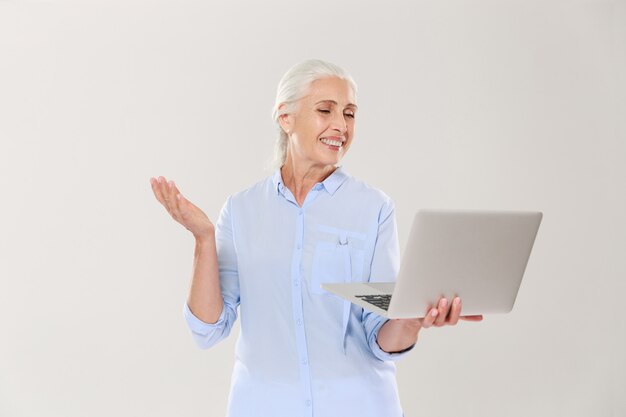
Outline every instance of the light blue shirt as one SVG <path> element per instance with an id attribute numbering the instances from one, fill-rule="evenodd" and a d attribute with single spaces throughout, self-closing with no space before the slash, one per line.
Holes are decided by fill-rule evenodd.
<path id="1" fill-rule="evenodd" d="M 403 415 L 397 390 L 395 361 L 407 353 L 386 353 L 377 344 L 377 333 L 387 319 L 324 291 L 319 285 L 324 282 L 365 281 L 390 282 L 395 280 L 399 265 L 399 250 L 394 204 L 384 193 L 350 176 L 340 167 L 321 183 L 315 185 L 300 208 L 289 189 L 284 186 L 280 171 L 251 187 L 228 198 L 216 223 L 216 238 L 220 279 L 224 308 L 216 324 L 203 323 L 184 304 L 184 315 L 197 345 L 205 350 L 227 337 L 240 312 L 241 320 L 227 413 L 229 417 L 331 417 L 346 416 L 399 417 Z"/>

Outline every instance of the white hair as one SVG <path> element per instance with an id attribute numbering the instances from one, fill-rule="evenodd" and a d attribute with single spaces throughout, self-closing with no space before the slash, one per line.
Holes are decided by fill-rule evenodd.
<path id="1" fill-rule="evenodd" d="M 272 118 L 278 129 L 278 136 L 276 140 L 273 164 L 275 168 L 279 168 L 284 164 L 287 154 L 288 140 L 288 136 L 279 124 L 279 117 L 284 114 L 288 114 L 295 109 L 295 103 L 304 96 L 307 89 L 313 81 L 323 78 L 330 77 L 337 77 L 346 80 L 352 88 L 355 95 L 357 91 L 356 84 L 350 75 L 342 68 L 334 64 L 316 59 L 311 59 L 300 62 L 289 69 L 283 76 L 278 85 L 275 103 L 273 109 Z M 286 104 L 283 108 L 279 110 L 280 104 Z"/>

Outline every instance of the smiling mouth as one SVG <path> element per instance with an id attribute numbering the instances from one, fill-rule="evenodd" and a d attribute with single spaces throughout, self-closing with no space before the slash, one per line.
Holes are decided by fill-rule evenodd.
<path id="1" fill-rule="evenodd" d="M 338 149 L 342 147 L 343 146 L 343 142 L 341 140 L 337 140 L 326 138 L 321 138 L 320 141 L 325 144 L 332 147 L 338 148 Z"/>

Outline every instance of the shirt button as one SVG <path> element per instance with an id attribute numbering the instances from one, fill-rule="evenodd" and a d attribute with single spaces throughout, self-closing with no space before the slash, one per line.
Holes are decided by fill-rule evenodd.
<path id="1" fill-rule="evenodd" d="M 297 319 L 296 323 L 298 324 L 296 325 L 301 325 L 302 324 L 302 320 L 301 319 Z"/>
<path id="2" fill-rule="evenodd" d="M 299 211 L 298 215 L 301 216 L 303 215 L 303 212 L 301 211 Z"/>
<path id="3" fill-rule="evenodd" d="M 311 402 L 310 400 L 306 400 L 305 404 L 306 404 L 307 407 L 310 407 L 311 406 Z"/>
<path id="4" fill-rule="evenodd" d="M 300 250 L 301 248 L 301 244 L 297 244 L 297 249 Z"/>
<path id="5" fill-rule="evenodd" d="M 302 359 L 301 363 L 304 365 L 308 364 L 307 363 L 307 359 Z"/>

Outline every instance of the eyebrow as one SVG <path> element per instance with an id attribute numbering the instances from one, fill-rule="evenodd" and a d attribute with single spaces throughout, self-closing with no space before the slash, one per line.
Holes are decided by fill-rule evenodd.
<path id="1" fill-rule="evenodd" d="M 332 103 L 336 105 L 338 104 L 336 101 L 332 100 L 321 100 L 315 103 L 316 105 L 320 103 Z M 350 103 L 345 107 L 353 107 L 354 109 L 358 109 L 358 107 L 356 104 Z"/>

